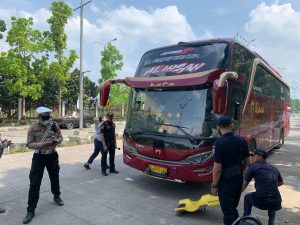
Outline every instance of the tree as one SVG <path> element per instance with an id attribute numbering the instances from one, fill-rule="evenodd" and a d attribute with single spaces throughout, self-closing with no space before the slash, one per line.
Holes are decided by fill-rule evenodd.
<path id="1" fill-rule="evenodd" d="M 79 72 L 80 72 L 77 68 L 71 73 L 71 77 L 67 82 L 66 86 L 66 90 L 63 94 L 63 98 L 66 100 L 67 106 L 69 109 L 73 109 L 77 102 L 79 95 Z M 83 103 L 84 107 L 90 106 L 95 103 L 93 102 L 98 93 L 96 83 L 91 81 L 88 77 L 85 76 L 83 80 L 84 95 L 84 99 Z"/>
<path id="2" fill-rule="evenodd" d="M 101 52 L 102 57 L 101 64 L 102 67 L 100 71 L 101 73 L 101 78 L 99 81 L 100 86 L 105 80 L 112 79 L 117 77 L 117 75 L 116 71 L 121 70 L 123 66 L 123 57 L 119 50 L 113 45 L 110 42 L 105 49 Z M 127 102 L 129 94 L 129 88 L 121 84 L 113 84 L 110 96 L 111 104 L 117 105 L 121 105 L 126 102 Z"/>
<path id="3" fill-rule="evenodd" d="M 86 106 L 90 107 L 96 104 L 96 97 L 98 93 L 98 88 L 95 82 L 93 82 L 86 76 L 83 78 L 84 94 L 87 98 L 86 101 L 82 102 L 84 103 L 84 106 Z"/>
<path id="4" fill-rule="evenodd" d="M 15 94 L 22 98 L 23 98 L 23 105 L 25 105 L 25 98 L 29 97 L 34 100 L 38 99 L 41 95 L 41 90 L 43 86 L 43 79 L 48 69 L 48 56 L 47 52 L 51 49 L 51 44 L 49 38 L 49 32 L 42 32 L 33 28 L 33 19 L 20 18 L 12 17 L 11 20 L 12 26 L 7 35 L 7 41 L 10 45 L 10 49 L 7 54 L 7 62 L 6 75 L 10 77 L 10 79 L 6 79 L 4 82 L 8 89 L 11 96 Z M 20 111 L 21 107 L 19 105 L 19 112 L 18 119 L 20 119 L 21 115 Z M 25 107 L 23 107 L 23 112 L 25 112 Z"/>
<path id="5" fill-rule="evenodd" d="M 2 20 L 0 20 L 0 39 L 4 38 L 3 37 L 3 33 L 2 35 L 1 32 L 5 32 L 6 30 L 6 25 L 4 21 Z"/>
<path id="6" fill-rule="evenodd" d="M 116 71 L 121 70 L 123 66 L 123 55 L 121 55 L 120 51 L 113 45 L 110 42 L 105 49 L 101 52 L 102 57 L 101 61 L 101 65 L 102 67 L 100 71 L 101 75 L 100 84 L 102 84 L 105 80 L 110 79 L 117 77 Z"/>
<path id="7" fill-rule="evenodd" d="M 52 2 L 51 7 L 52 16 L 47 20 L 50 25 L 50 31 L 51 29 L 50 37 L 53 43 L 54 50 L 56 55 L 54 56 L 57 60 L 57 62 L 52 62 L 50 65 L 50 75 L 56 79 L 59 86 L 59 113 L 61 116 L 62 95 L 65 86 L 67 82 L 70 78 L 70 70 L 78 56 L 74 50 L 70 50 L 69 57 L 64 57 L 64 52 L 67 48 L 67 36 L 64 29 L 67 22 L 69 17 L 70 18 L 72 14 L 72 10 L 67 4 L 62 1 Z"/>

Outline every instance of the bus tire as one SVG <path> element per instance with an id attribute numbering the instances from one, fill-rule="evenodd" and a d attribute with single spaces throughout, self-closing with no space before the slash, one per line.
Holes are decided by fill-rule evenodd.
<path id="1" fill-rule="evenodd" d="M 280 149 L 284 144 L 285 139 L 284 138 L 284 133 L 283 128 L 280 133 L 280 137 L 278 145 L 274 148 L 276 149 Z"/>
<path id="2" fill-rule="evenodd" d="M 74 126 L 73 123 L 68 123 L 67 125 L 67 129 L 73 129 Z"/>

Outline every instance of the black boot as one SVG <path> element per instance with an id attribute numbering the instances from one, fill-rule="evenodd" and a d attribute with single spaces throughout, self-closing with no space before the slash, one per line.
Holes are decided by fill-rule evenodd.
<path id="1" fill-rule="evenodd" d="M 114 169 L 115 170 L 110 170 L 109 173 L 118 174 L 119 172 L 118 171 Z"/>
<path id="2" fill-rule="evenodd" d="M 2 208 L 0 208 L 0 213 L 4 213 L 6 210 Z"/>
<path id="3" fill-rule="evenodd" d="M 63 206 L 64 204 L 64 203 L 60 196 L 54 196 L 54 199 L 53 199 L 57 206 L 58 205 L 59 206 Z"/>
<path id="4" fill-rule="evenodd" d="M 106 171 L 107 170 L 102 170 L 101 173 L 103 176 L 108 176 L 108 175 Z"/>
<path id="5" fill-rule="evenodd" d="M 91 169 L 89 165 L 90 164 L 85 163 L 84 166 L 84 168 L 89 169 L 87 170 Z"/>
<path id="6" fill-rule="evenodd" d="M 27 212 L 27 214 L 24 219 L 23 222 L 23 224 L 27 224 L 31 222 L 31 221 L 35 215 L 35 212 Z"/>

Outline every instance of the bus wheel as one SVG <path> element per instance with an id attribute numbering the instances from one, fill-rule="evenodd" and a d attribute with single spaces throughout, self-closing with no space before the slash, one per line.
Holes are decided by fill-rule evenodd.
<path id="1" fill-rule="evenodd" d="M 255 139 L 253 139 L 250 141 L 249 148 L 249 152 L 253 154 L 256 148 L 256 143 Z"/>
<path id="2" fill-rule="evenodd" d="M 73 123 L 68 123 L 67 125 L 67 129 L 73 129 L 74 126 Z"/>
<path id="3" fill-rule="evenodd" d="M 284 144 L 284 132 L 285 131 L 281 130 L 280 135 L 279 144 L 274 148 L 278 149 L 281 148 Z"/>

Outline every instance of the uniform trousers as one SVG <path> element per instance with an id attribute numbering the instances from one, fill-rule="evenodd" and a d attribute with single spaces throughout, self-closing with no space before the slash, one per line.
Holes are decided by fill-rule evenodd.
<path id="1" fill-rule="evenodd" d="M 106 153 L 102 147 L 101 154 L 102 154 L 101 161 L 101 167 L 102 171 L 105 171 L 107 168 L 107 155 L 109 152 L 109 157 L 110 171 L 114 171 L 115 169 L 115 151 L 116 145 L 114 143 L 110 143 L 106 146 L 108 147 L 108 151 Z"/>
<path id="2" fill-rule="evenodd" d="M 245 195 L 244 200 L 244 216 L 250 215 L 252 210 L 252 206 L 254 206 L 258 208 L 262 208 L 259 206 L 264 204 L 263 200 L 261 200 L 255 196 L 255 192 L 253 192 Z M 269 218 L 268 223 L 269 225 L 273 225 L 275 224 L 275 220 L 276 212 L 275 210 L 268 210 L 268 216 Z"/>
<path id="3" fill-rule="evenodd" d="M 41 182 L 43 177 L 44 169 L 46 167 L 48 172 L 51 184 L 51 191 L 54 196 L 59 196 L 60 194 L 59 177 L 59 172 L 60 166 L 59 168 L 58 154 L 59 153 L 55 152 L 51 154 L 33 154 L 32 163 L 30 172 L 29 177 L 30 181 L 30 185 L 28 197 L 28 204 L 27 211 L 32 213 L 35 209 L 37 205 L 39 199 L 39 195 Z"/>
<path id="4" fill-rule="evenodd" d="M 242 190 L 243 178 L 237 177 L 239 178 L 233 178 L 226 180 L 220 180 L 218 187 L 218 194 L 220 202 L 222 213 L 223 211 L 223 219 L 224 225 L 232 225 L 232 224 L 239 216 L 239 214 L 237 208 L 240 198 Z"/>

